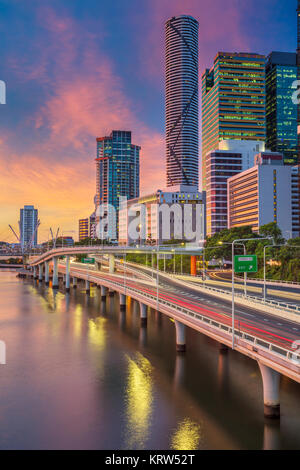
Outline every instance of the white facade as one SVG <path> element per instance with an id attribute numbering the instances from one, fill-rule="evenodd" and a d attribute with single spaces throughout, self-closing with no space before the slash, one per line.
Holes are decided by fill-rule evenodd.
<path id="1" fill-rule="evenodd" d="M 227 140 L 221 140 L 219 143 L 219 150 L 229 151 L 231 152 L 238 153 L 242 154 L 242 171 L 246 170 L 252 167 L 254 163 L 254 157 L 259 153 L 265 151 L 265 142 L 261 141 L 243 140 L 237 140 L 229 139 Z"/>
<path id="2" fill-rule="evenodd" d="M 255 166 L 228 179 L 228 228 L 250 225 L 254 231 L 258 232 L 260 227 L 271 222 L 275 222 L 281 230 L 284 238 L 290 238 L 292 233 L 292 167 L 283 165 L 282 155 L 274 153 L 268 152 L 258 155 Z"/>
<path id="3" fill-rule="evenodd" d="M 150 195 L 127 201 L 127 205 L 123 204 L 119 214 L 119 243 L 128 245 L 136 243 L 138 244 L 151 241 L 160 243 L 167 240 L 176 239 L 181 239 L 192 242 L 205 239 L 205 193 L 195 192 L 187 192 L 183 191 L 173 192 L 158 190 L 157 192 Z M 179 186 L 175 189 L 187 189 L 183 186 Z M 192 238 L 193 233 L 196 235 Z"/>

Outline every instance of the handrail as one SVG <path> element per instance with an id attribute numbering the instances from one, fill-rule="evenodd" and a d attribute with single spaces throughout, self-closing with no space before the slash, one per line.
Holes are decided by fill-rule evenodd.
<path id="1" fill-rule="evenodd" d="M 297 353 L 271 342 L 235 328 L 234 333 L 239 339 L 245 341 L 246 344 L 251 344 L 261 348 L 267 351 L 276 357 L 283 357 L 288 361 L 297 366 L 300 362 L 300 353 Z M 232 326 L 226 324 L 202 314 L 193 311 L 166 300 L 162 299 L 158 299 L 158 306 L 166 306 L 195 319 L 199 320 L 201 323 L 217 329 L 232 335 Z M 144 297 L 153 301 L 153 305 L 156 309 L 157 303 L 157 299 L 155 295 L 143 292 L 142 294 L 137 288 L 126 285 L 126 293 L 133 293 L 138 294 L 138 297 Z M 105 283 L 118 288 L 122 293 L 125 289 L 123 283 L 121 283 L 111 280 L 104 279 Z M 104 280 L 97 276 L 89 276 L 89 273 L 87 276 L 90 282 L 98 283 Z M 78 272 L 78 276 L 83 275 L 82 272 Z"/>

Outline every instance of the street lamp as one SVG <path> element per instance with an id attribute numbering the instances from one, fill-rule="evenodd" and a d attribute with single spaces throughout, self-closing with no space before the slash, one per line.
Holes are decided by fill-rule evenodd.
<path id="1" fill-rule="evenodd" d="M 235 244 L 244 242 L 256 240 L 257 241 L 274 239 L 271 237 L 265 237 L 263 238 L 258 238 L 238 239 L 233 241 L 232 244 L 232 348 L 234 351 L 234 336 L 235 318 L 234 320 L 235 315 L 235 311 L 234 292 L 234 248 Z"/>
<path id="2" fill-rule="evenodd" d="M 247 274 L 245 271 L 244 276 L 244 295 L 247 296 Z M 236 243 L 236 245 L 240 245 L 243 246 L 244 250 L 244 255 L 246 255 L 246 247 L 244 243 Z M 232 243 L 230 242 L 226 242 L 220 241 L 219 244 L 222 245 L 232 245 Z M 233 270 L 233 265 L 232 268 Z"/>

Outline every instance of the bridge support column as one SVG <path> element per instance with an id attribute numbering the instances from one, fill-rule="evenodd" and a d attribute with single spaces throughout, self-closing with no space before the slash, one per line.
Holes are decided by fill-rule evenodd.
<path id="1" fill-rule="evenodd" d="M 76 289 L 77 287 L 77 278 L 75 277 L 73 277 L 73 289 Z"/>
<path id="2" fill-rule="evenodd" d="M 88 294 L 90 293 L 90 283 L 87 279 L 85 282 L 85 287 L 87 295 Z"/>
<path id="3" fill-rule="evenodd" d="M 280 419 L 280 401 L 279 397 L 280 383 L 280 373 L 263 364 L 258 361 L 258 364 L 261 372 L 263 385 L 264 407 L 264 416 L 268 418 L 276 419 Z"/>
<path id="4" fill-rule="evenodd" d="M 35 265 L 33 268 L 33 277 L 36 281 L 37 277 L 38 279 L 37 274 L 37 268 Z"/>
<path id="5" fill-rule="evenodd" d="M 140 303 L 140 312 L 141 326 L 146 326 L 147 324 L 147 305 L 141 302 Z"/>
<path id="6" fill-rule="evenodd" d="M 42 282 L 43 280 L 43 264 L 39 264 L 39 281 Z"/>
<path id="7" fill-rule="evenodd" d="M 67 256 L 66 259 L 66 288 L 66 292 L 69 292 L 70 290 L 70 256 Z"/>
<path id="8" fill-rule="evenodd" d="M 109 273 L 113 274 L 115 270 L 115 256 L 110 254 L 109 257 Z"/>
<path id="9" fill-rule="evenodd" d="M 113 297 L 115 292 L 113 290 L 109 290 L 109 296 L 112 297 Z"/>
<path id="10" fill-rule="evenodd" d="M 58 278 L 58 257 L 54 257 L 53 260 L 53 275 L 52 288 L 54 289 L 58 289 L 59 285 Z"/>
<path id="11" fill-rule="evenodd" d="M 126 295 L 121 293 L 120 294 L 120 308 L 121 310 L 125 310 L 126 308 Z"/>
<path id="12" fill-rule="evenodd" d="M 107 292 L 107 288 L 106 287 L 101 285 L 101 299 L 104 300 L 106 299 Z"/>
<path id="13" fill-rule="evenodd" d="M 49 286 L 49 263 L 47 260 L 45 263 L 45 282 L 46 286 Z"/>
<path id="14" fill-rule="evenodd" d="M 185 325 L 177 320 L 175 320 L 176 334 L 176 348 L 177 352 L 185 352 L 186 350 L 185 328 Z"/>

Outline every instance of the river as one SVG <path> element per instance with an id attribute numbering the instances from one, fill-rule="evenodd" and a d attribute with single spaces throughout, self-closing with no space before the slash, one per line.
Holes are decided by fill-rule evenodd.
<path id="1" fill-rule="evenodd" d="M 102 302 L 99 290 L 93 286 L 90 297 L 85 294 L 83 283 L 66 295 L 62 288 L 56 293 L 35 281 L 18 279 L 15 272 L 0 272 L 0 339 L 6 342 L 7 364 L 0 366 L 0 449 L 173 449 L 177 450 L 214 449 L 300 449 L 300 385 L 283 377 L 281 384 L 281 421 L 276 423 L 263 418 L 262 385 L 257 363 L 235 352 L 221 353 L 217 343 L 192 330 L 187 330 L 187 353 L 179 356 L 175 350 L 175 324 L 166 316 L 149 310 L 147 328 L 141 328 L 137 303 L 129 298 L 126 313 L 120 312 L 117 294 Z"/>

